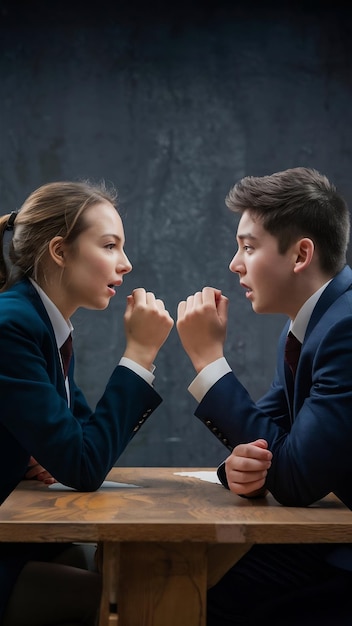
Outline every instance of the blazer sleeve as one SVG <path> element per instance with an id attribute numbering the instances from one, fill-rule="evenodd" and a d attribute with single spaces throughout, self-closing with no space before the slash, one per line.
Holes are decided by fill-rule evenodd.
<path id="1" fill-rule="evenodd" d="M 272 465 L 268 473 L 266 486 L 280 503 L 290 506 L 306 506 L 322 498 L 330 492 L 335 492 L 351 509 L 350 481 L 352 477 L 352 464 L 350 450 L 352 438 L 352 421 L 351 417 L 352 399 L 352 313 L 325 327 L 317 329 L 318 335 L 313 347 L 302 352 L 300 369 L 295 398 L 295 412 L 292 424 L 288 414 L 288 406 L 282 391 L 284 385 L 276 381 L 267 395 L 258 403 L 254 402 L 233 373 L 227 374 L 210 389 L 196 410 L 196 415 L 213 430 L 217 428 L 233 447 L 240 443 L 252 441 L 260 437 L 266 439 L 273 454 Z"/>
<path id="2" fill-rule="evenodd" d="M 121 366 L 115 368 L 94 412 L 88 405 L 81 390 L 70 380 L 73 387 L 73 399 L 72 410 L 67 406 L 60 363 L 57 354 L 57 349 L 44 323 L 36 316 L 24 311 L 19 321 L 0 324 L 0 395 L 1 401 L 0 424 L 0 476 L 7 476 L 0 491 L 5 497 L 23 475 L 29 455 L 33 455 L 58 481 L 80 490 L 94 490 L 98 488 L 129 442 L 161 402 L 161 398 L 154 388 L 128 368 Z"/>

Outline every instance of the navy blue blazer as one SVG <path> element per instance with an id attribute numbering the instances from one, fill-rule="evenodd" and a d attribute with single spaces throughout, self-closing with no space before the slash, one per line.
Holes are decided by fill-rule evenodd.
<path id="1" fill-rule="evenodd" d="M 283 330 L 278 345 L 276 374 L 269 391 L 256 404 L 231 371 L 214 384 L 200 403 L 195 414 L 231 451 L 237 444 L 261 438 L 266 439 L 273 454 L 272 465 L 268 473 L 266 486 L 278 502 L 288 506 L 307 506 L 333 492 L 352 510 L 352 288 L 352 270 L 348 265 L 330 282 L 317 303 L 311 316 L 303 343 L 295 380 L 294 389 L 290 389 L 284 357 L 285 342 L 289 322 Z M 222 483 L 227 486 L 223 463 L 218 471 Z"/>
<path id="2" fill-rule="evenodd" d="M 161 402 L 161 398 L 151 386 L 131 370 L 122 366 L 116 366 L 94 412 L 88 405 L 81 391 L 74 382 L 74 357 L 68 373 L 71 393 L 69 409 L 61 364 L 53 329 L 45 308 L 37 292 L 29 281 L 25 279 L 0 295 L 0 505 L 23 477 L 31 454 L 60 482 L 82 491 L 96 490 L 134 435 Z M 63 547 L 57 544 L 4 544 L 0 545 L 0 620 L 15 581 L 24 564 L 29 560 L 50 560 Z"/>
<path id="3" fill-rule="evenodd" d="M 76 385 L 73 378 L 74 358 L 72 359 L 68 376 L 71 390 L 71 409 L 67 404 L 66 391 L 56 342 L 52 326 L 44 306 L 37 292 L 29 281 L 25 279 L 0 295 L 0 493 L 0 503 L 5 499 L 23 477 L 31 454 L 60 482 L 82 491 L 97 490 L 131 439 L 161 401 L 160 396 L 148 383 L 128 368 L 121 366 L 115 368 L 94 412 L 88 405 L 81 391 Z"/>

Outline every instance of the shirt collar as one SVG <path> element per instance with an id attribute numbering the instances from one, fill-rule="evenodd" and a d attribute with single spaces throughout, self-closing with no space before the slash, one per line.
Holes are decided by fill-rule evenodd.
<path id="1" fill-rule="evenodd" d="M 331 281 L 331 279 L 327 282 L 312 295 L 303 305 L 299 311 L 295 319 L 291 323 L 289 329 L 302 344 L 304 339 L 304 338 L 307 327 L 314 308 L 323 292 Z"/>
<path id="2" fill-rule="evenodd" d="M 73 326 L 70 321 L 67 322 L 59 310 L 56 306 L 43 290 L 34 280 L 30 278 L 30 281 L 41 299 L 49 317 L 54 331 L 56 342 L 59 349 L 62 346 L 68 336 L 73 330 Z"/>

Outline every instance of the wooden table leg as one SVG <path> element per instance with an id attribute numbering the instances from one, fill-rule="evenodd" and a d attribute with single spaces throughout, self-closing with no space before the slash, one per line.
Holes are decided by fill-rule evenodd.
<path id="1" fill-rule="evenodd" d="M 118 626 L 205 626 L 206 622 L 207 555 L 207 545 L 202 543 L 120 543 L 120 577 L 118 595 Z"/>
<path id="2" fill-rule="evenodd" d="M 119 567 L 120 545 L 118 542 L 106 542 L 99 547 L 103 552 L 101 561 L 102 565 L 102 572 L 103 584 L 99 618 L 99 626 L 114 626 L 118 624 L 117 607 L 117 594 L 119 579 Z"/>

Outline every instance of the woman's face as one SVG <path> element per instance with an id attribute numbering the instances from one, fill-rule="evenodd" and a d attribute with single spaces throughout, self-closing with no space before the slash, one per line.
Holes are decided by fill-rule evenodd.
<path id="1" fill-rule="evenodd" d="M 73 245 L 63 245 L 64 263 L 62 277 L 59 284 L 60 292 L 57 305 L 67 320 L 77 308 L 82 307 L 90 309 L 105 309 L 115 294 L 115 289 L 123 283 L 123 275 L 131 271 L 132 266 L 124 251 L 125 236 L 122 221 L 116 209 L 107 201 L 93 206 L 86 210 L 84 217 L 87 227 L 78 237 Z"/>

